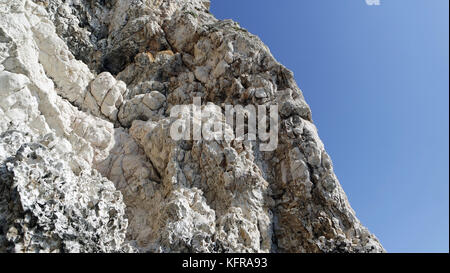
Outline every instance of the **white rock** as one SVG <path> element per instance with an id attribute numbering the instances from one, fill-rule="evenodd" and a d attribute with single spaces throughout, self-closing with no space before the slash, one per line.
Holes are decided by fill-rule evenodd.
<path id="1" fill-rule="evenodd" d="M 108 72 L 104 72 L 100 74 L 99 74 L 92 83 L 91 88 L 91 92 L 94 97 L 99 105 L 101 106 L 104 98 L 110 89 L 115 85 L 116 81 L 114 77 Z"/>
<path id="2" fill-rule="evenodd" d="M 267 96 L 267 94 L 265 90 L 261 88 L 257 88 L 259 89 L 254 90 L 254 93 L 255 97 L 260 99 L 262 98 L 266 98 Z"/>
<path id="3" fill-rule="evenodd" d="M 114 1 L 108 4 L 91 5 L 84 1 L 47 0 L 43 6 L 30 0 L 0 1 L 0 165 L 0 231 L 0 252 L 50 252 L 62 250 L 68 252 L 190 252 L 384 252 L 382 245 L 357 219 L 333 171 L 332 163 L 311 119 L 311 112 L 294 80 L 292 73 L 277 62 L 263 43 L 231 20 L 217 20 L 208 11 L 208 0 Z M 193 123 L 192 129 L 206 122 L 215 122 L 231 137 L 234 127 L 227 124 L 221 111 L 223 104 L 246 105 L 264 102 L 280 105 L 279 145 L 274 152 L 261 152 L 256 142 L 217 138 L 174 141 L 169 130 L 177 120 L 169 115 L 175 105 L 192 103 L 194 97 L 202 97 L 204 110 L 212 108 L 211 114 L 189 119 L 190 109 L 177 117 Z M 133 241 L 133 249 L 127 241 Z"/>

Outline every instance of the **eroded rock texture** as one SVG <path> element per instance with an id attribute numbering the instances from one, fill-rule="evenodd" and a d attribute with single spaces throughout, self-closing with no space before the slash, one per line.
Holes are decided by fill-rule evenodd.
<path id="1" fill-rule="evenodd" d="M 333 171 L 332 164 L 312 122 L 311 112 L 290 71 L 277 62 L 261 41 L 231 20 L 218 21 L 209 11 L 209 0 L 114 0 L 110 1 L 78 0 L 0 0 L 0 251 L 31 252 L 40 251 L 59 252 L 332 252 L 383 252 L 383 246 L 357 219 Z M 169 116 L 173 106 L 192 103 L 194 97 L 200 97 L 204 105 L 279 105 L 280 129 L 277 149 L 270 152 L 261 151 L 259 141 L 241 140 L 172 140 L 169 127 L 176 121 Z M 214 117 L 228 131 L 234 131 L 219 114 Z"/>

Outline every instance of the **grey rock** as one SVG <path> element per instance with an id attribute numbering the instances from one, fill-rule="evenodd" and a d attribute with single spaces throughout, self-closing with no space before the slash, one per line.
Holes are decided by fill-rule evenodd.
<path id="1" fill-rule="evenodd" d="M 148 106 L 151 110 L 156 111 L 160 109 L 163 105 L 166 99 L 164 95 L 157 91 L 153 91 L 148 94 L 144 96 L 142 103 L 143 103 Z"/>

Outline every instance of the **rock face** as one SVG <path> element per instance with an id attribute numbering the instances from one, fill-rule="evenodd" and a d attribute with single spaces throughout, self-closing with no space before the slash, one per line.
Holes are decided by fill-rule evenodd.
<path id="1" fill-rule="evenodd" d="M 78 0 L 0 0 L 0 252 L 324 252 L 384 252 L 382 245 L 357 219 L 333 171 L 332 163 L 312 121 L 311 112 L 290 71 L 277 62 L 261 41 L 231 20 L 218 21 L 209 11 L 209 0 L 124 0 L 102 1 Z M 174 106 L 191 104 L 195 98 L 201 98 L 204 109 L 210 102 L 221 107 L 225 105 L 277 105 L 279 110 L 278 146 L 272 151 L 261 150 L 260 140 L 240 139 L 173 140 L 170 127 L 178 120 L 170 114 Z M 234 128 L 219 113 L 193 122 L 213 120 L 232 132 Z"/>

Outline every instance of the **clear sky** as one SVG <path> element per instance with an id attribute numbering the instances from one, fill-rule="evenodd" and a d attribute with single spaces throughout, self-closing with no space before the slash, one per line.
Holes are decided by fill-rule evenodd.
<path id="1" fill-rule="evenodd" d="M 232 19 L 251 32 L 259 36 L 269 47 L 275 58 L 294 72 L 298 84 L 312 109 L 313 117 L 326 148 L 333 160 L 336 173 L 360 221 L 375 233 L 388 252 L 449 252 L 449 28 L 449 0 L 381 0 L 381 6 L 367 6 L 364 0 L 212 0 L 211 9 L 218 19 Z"/>

